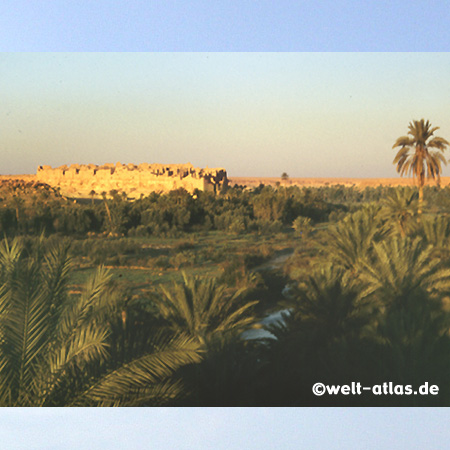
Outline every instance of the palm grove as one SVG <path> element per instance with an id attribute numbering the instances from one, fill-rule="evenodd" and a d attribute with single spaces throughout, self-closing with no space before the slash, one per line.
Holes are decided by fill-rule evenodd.
<path id="1" fill-rule="evenodd" d="M 5 238 L 0 248 L 0 403 L 4 406 L 269 405 L 450 405 L 450 342 L 450 188 L 439 188 L 444 149 L 450 144 L 434 134 L 437 129 L 425 120 L 410 122 L 408 136 L 398 138 L 393 147 L 400 147 L 394 162 L 400 175 L 411 172 L 418 188 L 368 188 L 363 191 L 342 186 L 318 188 L 278 187 L 230 188 L 216 196 L 199 191 L 194 197 L 183 191 L 151 195 L 131 203 L 114 192 L 100 200 L 74 203 L 41 186 L 3 185 L 0 226 Z M 440 386 L 438 397 L 383 396 L 314 397 L 310 388 L 316 382 L 342 384 L 358 381 L 368 386 L 388 381 L 416 386 L 426 382 Z M 153 282 L 124 281 L 128 268 L 141 265 L 156 275 Z M 294 250 L 281 269 L 272 269 L 270 263 L 288 247 Z M 263 319 L 268 313 L 281 311 L 283 320 L 265 325 Z M 438 186 L 425 186 L 426 178 L 435 179 Z M 90 274 L 80 282 L 73 281 L 85 272 Z M 211 267 L 218 270 L 204 274 Z"/>

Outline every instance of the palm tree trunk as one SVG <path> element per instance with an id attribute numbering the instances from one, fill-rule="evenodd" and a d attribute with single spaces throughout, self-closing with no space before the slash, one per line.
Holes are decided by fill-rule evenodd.
<path id="1" fill-rule="evenodd" d="M 113 227 L 111 214 L 110 211 L 106 198 L 106 194 L 104 195 L 102 194 L 105 206 L 107 213 L 108 218 L 109 220 L 110 228 L 110 232 L 114 231 L 113 230 Z"/>
<path id="2" fill-rule="evenodd" d="M 418 222 L 420 222 L 421 214 L 422 214 L 423 200 L 423 185 L 419 185 L 419 193 L 418 210 Z"/>

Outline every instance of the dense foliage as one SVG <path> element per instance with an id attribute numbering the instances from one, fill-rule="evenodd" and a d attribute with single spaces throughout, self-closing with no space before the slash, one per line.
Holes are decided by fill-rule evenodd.
<path id="1" fill-rule="evenodd" d="M 8 182 L 1 186 L 0 231 L 6 237 L 0 247 L 0 401 L 2 405 L 198 405 L 450 405 L 450 188 L 425 187 L 422 217 L 419 217 L 418 189 L 381 187 L 362 190 L 341 186 L 317 188 L 281 187 L 231 188 L 218 194 L 178 190 L 167 194 L 153 194 L 132 202 L 112 191 L 99 200 L 68 200 L 47 187 Z M 355 380 L 367 386 L 389 382 L 417 387 L 426 382 L 440 386 L 438 396 L 314 396 L 311 390 L 313 383 L 348 384 Z M 267 323 L 264 316 L 282 311 L 283 320 Z"/>
<path id="2" fill-rule="evenodd" d="M 0 232 L 10 235 L 25 234 L 56 233 L 69 236 L 105 233 L 113 235 L 141 236 L 172 236 L 178 233 L 215 230 L 239 233 L 254 231 L 263 232 L 277 232 L 284 226 L 290 226 L 295 219 L 300 216 L 308 217 L 316 222 L 326 221 L 330 213 L 347 210 L 344 203 L 350 200 L 355 194 L 352 189 L 344 189 L 340 192 L 333 189 L 316 190 L 293 187 L 275 189 L 262 186 L 251 191 L 236 187 L 227 189 L 217 196 L 213 193 L 197 191 L 193 196 L 181 188 L 166 194 L 153 193 L 131 203 L 114 191 L 100 200 L 69 200 L 46 188 L 34 189 L 20 183 L 3 184 L 0 194 L 2 205 L 0 212 Z"/>

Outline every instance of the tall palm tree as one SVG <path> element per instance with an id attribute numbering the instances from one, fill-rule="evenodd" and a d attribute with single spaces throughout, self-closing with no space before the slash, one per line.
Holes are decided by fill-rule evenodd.
<path id="1" fill-rule="evenodd" d="M 423 189 L 426 178 L 431 179 L 436 179 L 437 184 L 440 185 L 440 174 L 442 169 L 441 164 L 446 165 L 446 161 L 442 153 L 450 143 L 445 139 L 440 137 L 434 136 L 434 132 L 440 127 L 432 127 L 428 120 L 421 119 L 419 122 L 415 120 L 409 123 L 409 127 L 408 136 L 399 137 L 392 148 L 401 147 L 394 159 L 393 164 L 397 164 L 397 171 L 402 176 L 406 173 L 410 172 L 415 180 L 417 178 L 419 191 L 419 215 L 421 214 L 423 201 Z"/>
<path id="2" fill-rule="evenodd" d="M 111 213 L 106 196 L 106 192 L 104 190 L 101 194 L 101 195 L 103 199 L 109 222 L 109 231 L 112 232 L 114 231 L 113 227 L 113 223 Z"/>
<path id="3" fill-rule="evenodd" d="M 68 290 L 71 263 L 67 245 L 44 252 L 41 244 L 35 253 L 27 256 L 18 240 L 14 240 L 11 245 L 5 240 L 0 246 L 0 406 L 122 405 L 157 404 L 172 399 L 181 393 L 182 388 L 179 382 L 173 381 L 170 377 L 182 366 L 200 361 L 199 347 L 192 339 L 183 336 L 155 339 L 152 352 L 145 352 L 126 362 L 111 360 L 109 349 L 111 342 L 111 324 L 120 312 L 120 298 L 108 292 L 109 274 L 101 267 L 86 285 L 81 295 L 76 297 L 69 295 Z"/>

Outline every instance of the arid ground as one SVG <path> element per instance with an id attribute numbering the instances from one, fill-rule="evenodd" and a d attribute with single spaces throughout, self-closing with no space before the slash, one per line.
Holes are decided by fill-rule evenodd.
<path id="1" fill-rule="evenodd" d="M 410 177 L 386 178 L 300 178 L 290 178 L 282 181 L 280 177 L 230 177 L 230 185 L 245 185 L 249 187 L 254 187 L 260 184 L 276 186 L 278 182 L 282 186 L 288 186 L 293 185 L 309 187 L 317 187 L 333 185 L 355 186 L 360 188 L 371 187 L 376 187 L 380 185 L 387 186 L 413 186 L 413 181 Z M 441 186 L 446 186 L 450 184 L 450 177 L 442 177 L 441 182 Z"/>

